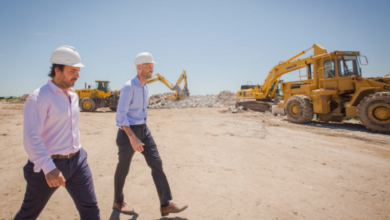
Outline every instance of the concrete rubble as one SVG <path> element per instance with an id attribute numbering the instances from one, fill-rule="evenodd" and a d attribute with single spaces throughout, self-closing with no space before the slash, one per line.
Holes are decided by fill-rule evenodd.
<path id="1" fill-rule="evenodd" d="M 26 101 L 29 96 L 29 94 L 25 94 L 21 97 L 20 98 L 19 100 L 22 101 Z"/>
<path id="2" fill-rule="evenodd" d="M 236 108 L 235 105 L 237 101 L 249 101 L 247 100 L 236 100 L 236 94 L 237 93 L 225 90 L 216 95 L 199 95 L 191 96 L 185 99 L 181 100 L 168 100 L 168 96 L 173 93 L 168 93 L 152 95 L 149 99 L 149 103 L 148 108 L 155 109 L 161 109 L 184 108 L 228 108 L 227 111 L 234 113 L 254 112 L 250 109 L 244 110 L 242 106 Z M 262 112 L 258 112 L 268 116 L 276 116 L 278 115 L 283 117 L 285 114 L 283 109 L 277 109 L 281 112 L 275 111 L 272 114 L 270 111 Z"/>
<path id="3" fill-rule="evenodd" d="M 194 95 L 182 100 L 168 100 L 167 98 L 170 93 L 158 94 L 149 97 L 149 104 L 148 108 L 160 109 L 161 108 L 217 108 L 230 107 L 235 106 L 236 101 L 237 101 L 235 92 L 225 90 L 216 95 L 212 94 L 213 95 Z"/>

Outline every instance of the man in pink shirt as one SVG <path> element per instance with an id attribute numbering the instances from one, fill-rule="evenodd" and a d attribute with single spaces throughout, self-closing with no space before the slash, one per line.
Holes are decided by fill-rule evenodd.
<path id="1" fill-rule="evenodd" d="M 72 88 L 79 77 L 80 67 L 84 67 L 77 51 L 71 46 L 60 46 L 53 51 L 50 61 L 52 65 L 50 75 L 51 79 L 43 86 L 31 93 L 24 106 L 24 130 L 23 137 L 25 149 L 29 159 L 24 167 L 24 177 L 27 183 L 25 195 L 21 208 L 16 214 L 14 219 L 36 219 L 39 215 L 54 192 L 61 186 L 65 187 L 74 201 L 81 219 L 95 220 L 100 219 L 100 215 L 94 190 L 92 175 L 87 162 L 87 153 L 80 145 L 79 120 L 79 98 Z"/>

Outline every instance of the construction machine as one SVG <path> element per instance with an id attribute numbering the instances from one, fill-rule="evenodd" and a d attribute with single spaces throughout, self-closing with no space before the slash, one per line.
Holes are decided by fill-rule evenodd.
<path id="1" fill-rule="evenodd" d="M 310 49 L 314 49 L 313 55 L 299 60 L 298 57 L 304 54 L 307 50 L 302 52 L 287 60 L 275 66 L 271 71 L 265 82 L 264 87 L 258 91 L 263 92 L 256 97 L 266 96 L 269 95 L 269 90 L 265 88 L 277 78 L 288 72 L 301 69 L 306 68 L 307 75 L 300 77 L 306 77 L 306 79 L 295 81 L 281 83 L 280 90 L 282 93 L 283 101 L 277 104 L 279 108 L 285 108 L 288 120 L 295 123 L 309 123 L 316 116 L 317 120 L 339 122 L 345 119 L 356 118 L 369 130 L 377 132 L 390 133 L 390 74 L 380 77 L 372 77 L 366 78 L 362 76 L 362 72 L 361 65 L 368 65 L 368 61 L 366 56 L 360 55 L 360 51 L 334 51 L 328 53 L 326 49 L 316 43 Z"/>
<path id="2" fill-rule="evenodd" d="M 170 89 L 173 91 L 175 91 L 175 93 L 171 94 L 168 96 L 168 100 L 179 100 L 187 98 L 190 94 L 188 89 L 187 82 L 186 70 L 183 70 L 183 72 L 180 76 L 175 85 L 174 85 L 171 83 L 165 78 L 158 73 L 153 77 L 152 78 L 147 80 L 147 83 L 150 84 L 157 81 L 160 81 Z M 184 81 L 184 86 L 182 90 L 179 85 Z"/>
<path id="3" fill-rule="evenodd" d="M 87 87 L 86 83 L 84 89 L 74 90 L 79 97 L 79 105 L 82 111 L 92 112 L 99 108 L 109 107 L 112 111 L 116 111 L 117 106 L 119 98 L 119 91 L 111 91 L 109 84 L 109 81 L 101 80 L 95 80 L 95 88 L 91 89 L 91 85 Z"/>
<path id="4" fill-rule="evenodd" d="M 95 80 L 95 88 L 91 89 L 91 85 L 87 89 L 87 84 L 85 84 L 85 88 L 76 90 L 75 91 L 78 96 L 80 101 L 79 106 L 82 111 L 92 112 L 99 108 L 109 107 L 112 111 L 116 111 L 119 99 L 120 94 L 120 90 L 114 91 L 111 90 L 109 84 L 111 82 L 104 80 Z M 177 81 L 176 85 L 173 86 L 170 82 L 159 74 L 158 73 L 152 78 L 147 81 L 148 84 L 152 83 L 159 80 L 163 83 L 169 88 L 176 93 L 169 95 L 168 100 L 178 100 L 186 98 L 190 95 L 187 84 L 186 70 L 184 70 Z M 183 82 L 184 80 L 184 86 L 182 90 L 179 85 Z"/>
<path id="5" fill-rule="evenodd" d="M 236 103 L 236 107 L 242 106 L 244 109 L 248 109 L 265 112 L 271 110 L 272 105 L 276 105 L 282 98 L 281 84 L 284 82 L 281 80 L 281 76 L 290 72 L 306 67 L 311 64 L 311 58 L 307 58 L 299 60 L 294 60 L 298 57 L 305 53 L 311 49 L 314 49 L 314 56 L 322 53 L 327 50 L 321 46 L 315 43 L 312 47 L 286 60 L 281 62 L 273 67 L 269 72 L 267 76 L 262 85 L 242 85 L 241 90 L 237 91 L 237 99 L 254 99 L 257 101 L 241 101 Z M 308 73 L 305 75 L 300 75 L 300 78 L 310 75 Z M 312 71 L 309 67 L 307 71 Z"/>

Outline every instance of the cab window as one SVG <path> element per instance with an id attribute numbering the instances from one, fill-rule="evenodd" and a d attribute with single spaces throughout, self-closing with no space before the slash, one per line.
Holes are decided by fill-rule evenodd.
<path id="1" fill-rule="evenodd" d="M 324 68 L 324 77 L 327 78 L 333 78 L 335 75 L 335 67 L 334 63 L 335 63 L 333 59 L 331 60 L 325 60 L 323 64 Z"/>
<path id="2" fill-rule="evenodd" d="M 357 58 L 356 56 L 338 56 L 338 64 L 339 76 L 343 77 L 348 76 L 360 75 L 359 74 Z"/>
<path id="3" fill-rule="evenodd" d="M 102 91 L 106 93 L 109 91 L 109 84 L 106 82 L 96 82 L 96 87 L 97 89 Z"/>

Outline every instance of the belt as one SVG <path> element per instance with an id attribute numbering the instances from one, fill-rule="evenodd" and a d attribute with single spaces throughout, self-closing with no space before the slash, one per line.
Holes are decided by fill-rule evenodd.
<path id="1" fill-rule="evenodd" d="M 72 153 L 68 155 L 51 155 L 51 158 L 54 159 L 68 159 L 76 155 L 78 153 L 76 152 L 77 153 Z"/>
<path id="2" fill-rule="evenodd" d="M 135 125 L 130 125 L 130 127 L 146 127 L 146 124 L 137 124 Z"/>

